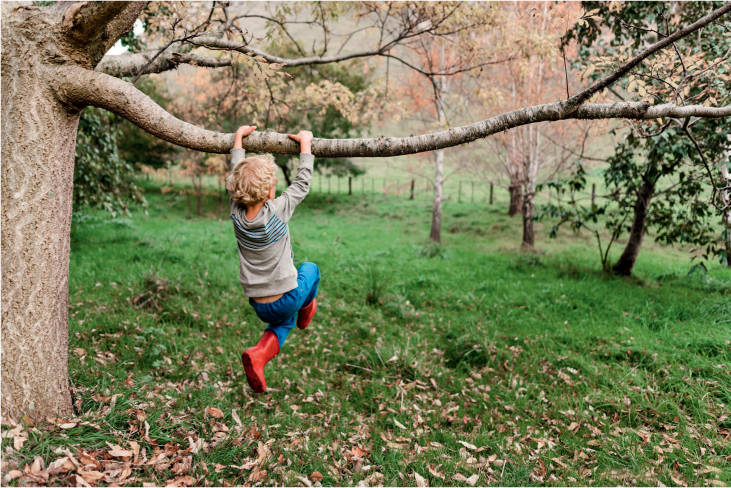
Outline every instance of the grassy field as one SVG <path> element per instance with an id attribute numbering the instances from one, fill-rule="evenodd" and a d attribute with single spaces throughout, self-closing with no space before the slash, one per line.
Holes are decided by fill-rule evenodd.
<path id="1" fill-rule="evenodd" d="M 690 275 L 688 254 L 647 243 L 631 280 L 602 274 L 592 236 L 563 234 L 549 241 L 542 223 L 537 228 L 539 253 L 519 253 L 520 220 L 506 217 L 506 206 L 449 202 L 445 205 L 443 246 L 427 245 L 430 211 L 428 202 L 313 193 L 297 211 L 290 227 L 296 262 L 313 261 L 322 269 L 318 314 L 307 331 L 294 330 L 278 357 L 267 368 L 267 394 L 255 396 L 247 387 L 239 355 L 258 340 L 264 329 L 241 292 L 233 227 L 225 214 L 216 214 L 216 199 L 206 200 L 206 217 L 188 219 L 185 200 L 148 185 L 149 214 L 111 220 L 105 214 L 78 214 L 73 228 L 70 285 L 70 367 L 77 417 L 36 426 L 18 425 L 2 440 L 4 484 L 88 484 L 267 485 L 564 485 L 723 486 L 731 484 L 731 271 L 712 265 L 707 276 Z"/>

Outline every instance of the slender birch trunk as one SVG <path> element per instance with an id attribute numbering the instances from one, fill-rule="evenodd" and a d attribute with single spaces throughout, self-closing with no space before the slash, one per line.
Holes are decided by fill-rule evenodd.
<path id="1" fill-rule="evenodd" d="M 444 151 L 441 149 L 434 152 L 435 164 L 434 187 L 432 217 L 430 236 L 431 241 L 437 243 L 441 243 L 442 213 L 443 191 L 443 171 Z M 444 129 L 446 125 L 446 118 L 442 96 L 446 91 L 447 88 L 443 77 L 434 81 L 435 89 L 435 100 L 438 122 L 440 129 Z M 440 61 L 439 65 L 441 70 L 443 65 L 444 51 L 444 44 L 441 43 Z"/>

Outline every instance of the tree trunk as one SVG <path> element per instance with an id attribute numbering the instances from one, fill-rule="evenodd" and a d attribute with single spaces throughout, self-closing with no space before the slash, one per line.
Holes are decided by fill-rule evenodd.
<path id="1" fill-rule="evenodd" d="M 218 212 L 219 216 L 222 211 L 223 196 L 222 185 L 222 179 L 219 175 L 218 180 L 218 209 L 217 214 Z"/>
<path id="2" fill-rule="evenodd" d="M 522 208 L 523 228 L 522 246 L 526 248 L 534 248 L 535 244 L 534 221 L 533 222 L 534 210 L 534 192 L 528 192 L 524 195 Z"/>
<path id="3" fill-rule="evenodd" d="M 197 179 L 198 181 L 196 189 L 197 203 L 197 208 L 198 216 L 202 216 L 202 176 L 198 174 Z"/>
<path id="4" fill-rule="evenodd" d="M 291 172 L 289 166 L 286 164 L 280 166 L 281 169 L 285 179 L 287 187 L 291 186 L 292 182 L 291 177 Z"/>
<path id="5" fill-rule="evenodd" d="M 68 287 L 73 175 L 76 135 L 81 110 L 62 105 L 49 87 L 54 84 L 53 71 L 45 64 L 44 51 L 33 47 L 28 30 L 48 29 L 44 22 L 17 22 L 19 16 L 13 12 L 10 19 L 3 18 L 2 79 L 2 298 L 2 414 L 17 419 L 26 414 L 36 422 L 50 416 L 73 416 L 68 374 Z"/>
<path id="6" fill-rule="evenodd" d="M 533 219 L 534 215 L 534 201 L 536 184 L 540 158 L 539 151 L 541 139 L 541 135 L 537 125 L 532 125 L 525 130 L 528 134 L 527 139 L 529 143 L 527 158 L 523 173 L 526 175 L 526 184 L 525 191 L 523 195 L 522 215 L 523 221 L 523 231 L 522 246 L 526 248 L 534 248 L 535 242 L 534 223 Z"/>
<path id="7" fill-rule="evenodd" d="M 522 212 L 523 204 L 523 189 L 521 184 L 511 184 L 508 189 L 510 195 L 510 199 L 509 210 L 508 215 L 511 217 L 518 214 Z"/>
<path id="8" fill-rule="evenodd" d="M 727 206 L 726 210 L 722 213 L 722 223 L 724 224 L 725 238 L 726 262 L 726 267 L 731 267 L 731 190 L 723 190 L 721 197 L 721 203 Z M 725 181 L 726 186 L 731 185 L 731 172 L 726 165 L 722 165 L 721 168 L 722 176 Z M 731 157 L 731 153 L 727 155 Z M 731 138 L 731 135 L 726 137 Z"/>
<path id="9" fill-rule="evenodd" d="M 654 194 L 655 184 L 653 180 L 646 179 L 639 190 L 637 200 L 634 209 L 634 214 L 628 242 L 621 256 L 613 268 L 614 274 L 625 276 L 630 276 L 639 254 L 644 236 L 646 219 L 651 200 Z"/>
<path id="10" fill-rule="evenodd" d="M 442 211 L 442 202 L 443 164 L 444 154 L 443 150 L 434 151 L 435 157 L 435 167 L 434 190 L 433 203 L 432 220 L 430 234 L 430 240 L 437 243 L 441 243 Z"/>

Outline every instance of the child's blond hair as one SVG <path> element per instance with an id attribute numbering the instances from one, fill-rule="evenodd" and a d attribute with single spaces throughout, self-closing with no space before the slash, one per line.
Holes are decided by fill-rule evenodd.
<path id="1" fill-rule="evenodd" d="M 228 192 L 235 201 L 244 205 L 252 205 L 265 201 L 270 190 L 276 183 L 277 179 L 276 174 L 277 167 L 272 158 L 265 156 L 253 156 L 238 163 L 228 176 L 226 182 L 226 188 Z"/>

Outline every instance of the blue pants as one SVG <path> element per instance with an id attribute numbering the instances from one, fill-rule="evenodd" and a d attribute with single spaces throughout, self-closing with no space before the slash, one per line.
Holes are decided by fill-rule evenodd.
<path id="1" fill-rule="evenodd" d="M 290 332 L 295 327 L 297 314 L 301 308 L 310 304 L 317 294 L 320 277 L 319 268 L 314 263 L 306 262 L 299 266 L 297 279 L 298 287 L 286 293 L 276 301 L 269 303 L 259 303 L 250 298 L 249 301 L 259 318 L 264 322 L 269 324 L 266 329 L 274 332 L 278 339 L 281 348 Z"/>

